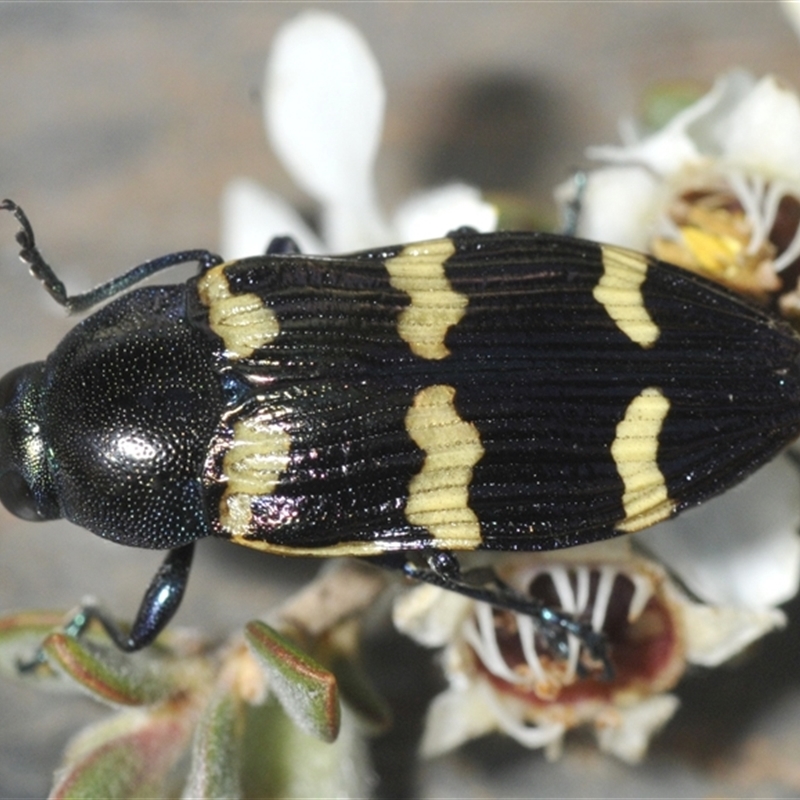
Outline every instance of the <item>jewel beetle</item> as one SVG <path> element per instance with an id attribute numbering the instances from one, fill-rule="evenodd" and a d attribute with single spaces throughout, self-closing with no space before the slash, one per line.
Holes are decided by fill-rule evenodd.
<path id="1" fill-rule="evenodd" d="M 0 380 L 0 499 L 9 511 L 30 521 L 64 517 L 102 537 L 130 546 L 169 550 L 128 633 L 99 616 L 118 646 L 133 651 L 151 642 L 177 609 L 188 579 L 194 543 L 209 535 L 279 555 L 360 556 L 479 599 L 532 614 L 547 628 L 576 633 L 598 650 L 603 644 L 568 615 L 535 605 L 495 580 L 459 572 L 459 551 L 534 551 L 572 546 L 646 528 L 734 486 L 800 434 L 800 338 L 788 325 L 725 289 L 680 268 L 619 248 L 554 235 L 458 230 L 441 239 L 332 257 L 302 255 L 289 239 L 276 240 L 266 254 L 230 261 L 202 250 L 171 254 L 141 265 L 86 294 L 70 296 L 36 246 L 30 223 L 16 203 L 2 203 L 19 221 L 20 256 L 57 302 L 74 312 L 106 303 L 71 330 L 46 360 L 17 368 Z M 133 289 L 133 285 L 160 270 L 193 260 L 199 273 L 185 283 Z"/>

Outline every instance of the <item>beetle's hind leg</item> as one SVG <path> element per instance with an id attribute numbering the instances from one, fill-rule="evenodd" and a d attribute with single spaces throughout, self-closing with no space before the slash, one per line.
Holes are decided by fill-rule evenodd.
<path id="1" fill-rule="evenodd" d="M 592 626 L 575 619 L 572 615 L 547 605 L 535 598 L 526 597 L 509 586 L 490 568 L 475 569 L 463 572 L 456 556 L 448 551 L 436 551 L 426 554 L 422 564 L 405 554 L 390 554 L 373 559 L 381 566 L 399 570 L 409 577 L 468 597 L 476 601 L 529 616 L 537 623 L 538 630 L 545 639 L 554 655 L 566 660 L 570 653 L 568 635 L 576 636 L 593 660 L 603 665 L 604 677 L 609 680 L 613 678 L 614 671 L 609 658 L 607 637 L 601 632 L 595 630 Z"/>
<path id="2" fill-rule="evenodd" d="M 79 639 L 93 621 L 98 622 L 119 649 L 126 652 L 135 652 L 151 644 L 170 621 L 178 609 L 188 582 L 194 550 L 194 542 L 169 551 L 149 586 L 141 603 L 136 617 L 129 631 L 120 626 L 112 616 L 102 607 L 92 604 L 81 606 L 64 627 L 64 632 Z M 16 665 L 20 672 L 31 672 L 47 659 L 41 650 L 28 662 L 21 662 Z"/>

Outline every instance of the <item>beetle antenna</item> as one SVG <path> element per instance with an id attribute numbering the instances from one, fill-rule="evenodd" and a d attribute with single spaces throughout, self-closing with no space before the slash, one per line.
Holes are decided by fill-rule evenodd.
<path id="1" fill-rule="evenodd" d="M 142 263 L 123 274 L 87 292 L 75 295 L 68 295 L 64 284 L 57 276 L 51 266 L 47 263 L 36 245 L 32 227 L 24 211 L 14 201 L 7 199 L 0 202 L 0 210 L 7 210 L 13 214 L 20 226 L 16 239 L 21 248 L 19 254 L 22 261 L 28 265 L 32 275 L 38 279 L 53 299 L 72 313 L 82 312 L 124 291 L 158 272 L 183 263 L 198 262 L 201 274 L 214 266 L 223 263 L 221 256 L 202 249 L 182 251 L 170 254 Z"/>

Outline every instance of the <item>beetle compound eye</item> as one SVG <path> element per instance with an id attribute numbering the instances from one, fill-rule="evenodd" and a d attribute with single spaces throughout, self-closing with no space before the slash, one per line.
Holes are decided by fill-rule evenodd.
<path id="1" fill-rule="evenodd" d="M 39 521 L 45 518 L 40 515 L 33 492 L 21 474 L 15 471 L 9 471 L 0 476 L 0 500 L 5 508 L 15 516 L 28 521 Z"/>
<path id="2" fill-rule="evenodd" d="M 22 366 L 10 372 L 0 380 L 0 501 L 15 516 L 31 521 L 37 521 L 59 517 L 57 501 L 52 492 L 50 473 L 46 461 L 46 450 L 43 439 L 39 405 L 40 382 L 44 363 L 39 362 Z"/>

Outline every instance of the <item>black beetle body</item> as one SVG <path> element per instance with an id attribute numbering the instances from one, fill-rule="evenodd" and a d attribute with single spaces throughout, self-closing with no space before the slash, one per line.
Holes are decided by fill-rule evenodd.
<path id="1" fill-rule="evenodd" d="M 23 226 L 22 255 L 55 298 L 71 308 L 86 307 L 119 293 L 146 275 L 183 260 L 201 260 L 200 274 L 184 284 L 128 291 L 70 331 L 48 360 L 13 371 L 0 382 L 0 498 L 11 511 L 29 519 L 65 518 L 119 543 L 173 551 L 155 578 L 130 637 L 115 636 L 121 646 L 134 650 L 152 640 L 174 612 L 188 576 L 192 543 L 209 534 L 279 554 L 378 556 L 420 578 L 511 607 L 525 605 L 500 589 L 476 589 L 449 567 L 412 568 L 411 555 L 470 550 L 540 550 L 575 545 L 651 526 L 738 483 L 800 433 L 800 338 L 785 324 L 720 287 L 678 268 L 617 248 L 544 234 L 454 232 L 444 239 L 333 258 L 274 253 L 227 263 L 202 251 L 164 257 L 82 297 L 69 298 L 36 249 L 24 214 L 6 201 Z M 152 600 L 166 586 L 169 603 Z"/>

